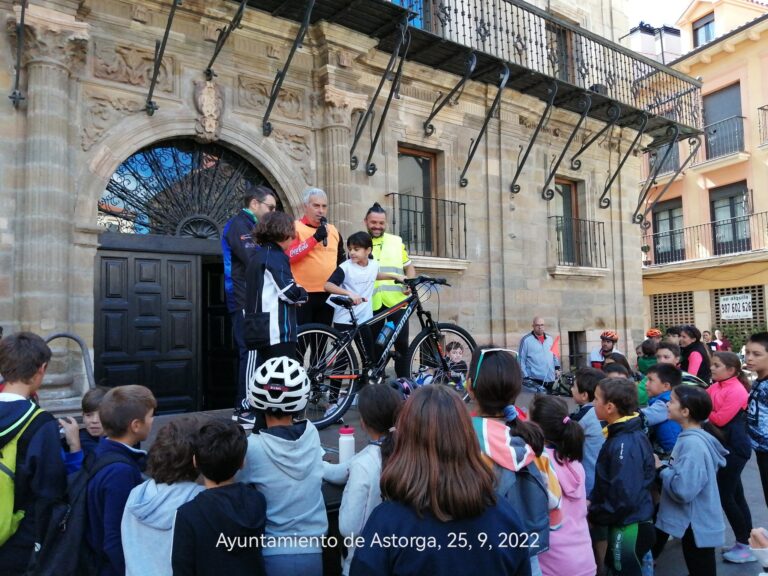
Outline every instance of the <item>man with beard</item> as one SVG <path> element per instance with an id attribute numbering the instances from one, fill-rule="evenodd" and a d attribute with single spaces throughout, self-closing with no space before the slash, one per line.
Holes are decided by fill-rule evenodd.
<path id="1" fill-rule="evenodd" d="M 601 346 L 592 350 L 589 358 L 590 366 L 598 369 L 602 369 L 606 356 L 612 353 L 622 354 L 614 347 L 619 338 L 617 332 L 611 330 L 607 330 L 600 334 Z"/>
<path id="2" fill-rule="evenodd" d="M 379 264 L 380 272 L 399 274 L 411 278 L 416 277 L 416 272 L 401 238 L 395 235 L 386 233 L 386 213 L 379 203 L 375 203 L 367 212 L 364 222 L 373 242 L 372 256 Z M 397 305 L 408 297 L 401 286 L 390 280 L 380 280 L 375 283 L 372 304 L 374 315 Z M 411 378 L 407 361 L 407 351 L 409 342 L 408 325 L 406 324 L 395 342 L 395 371 L 398 378 Z M 381 330 L 384 322 L 380 321 L 370 327 L 375 338 Z M 396 324 L 402 317 L 403 311 L 399 311 L 386 318 Z"/>

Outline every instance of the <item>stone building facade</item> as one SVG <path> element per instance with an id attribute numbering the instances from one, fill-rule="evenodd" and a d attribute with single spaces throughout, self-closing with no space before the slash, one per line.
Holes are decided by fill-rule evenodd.
<path id="1" fill-rule="evenodd" d="M 112 231 L 103 209 L 106 189 L 122 165 L 140 151 L 167 141 L 220 146 L 258 172 L 277 192 L 285 211 L 300 216 L 302 190 L 319 184 L 330 195 L 330 220 L 346 235 L 361 228 L 365 210 L 376 200 L 389 208 L 399 188 L 398 154 L 403 146 L 431 153 L 434 160 L 434 193 L 442 200 L 465 204 L 466 235 L 455 236 L 467 248 L 449 257 L 438 249 L 413 257 L 419 272 L 447 277 L 452 285 L 428 304 L 442 319 L 465 326 L 478 341 L 515 346 L 535 314 L 545 316 L 549 331 L 561 335 L 563 361 L 598 344 L 601 330 L 618 329 L 621 349 L 633 352 L 643 329 L 642 277 L 637 254 L 640 230 L 631 220 L 640 174 L 640 158 L 632 153 L 611 190 L 608 209 L 597 206 L 605 181 L 635 136 L 633 129 L 617 127 L 583 154 L 581 170 L 573 170 L 567 158 L 556 173 L 565 183 L 551 202 L 542 198 L 541 187 L 579 117 L 565 108 L 555 107 L 519 177 L 520 193 L 510 194 L 510 185 L 522 148 L 528 143 L 544 107 L 540 99 L 507 89 L 467 172 L 468 186 L 461 187 L 459 176 L 497 88 L 470 80 L 457 103 L 445 107 L 434 121 L 435 133 L 425 137 L 423 123 L 439 96 L 449 93 L 458 77 L 408 60 L 373 158 L 376 174 L 350 169 L 350 150 L 358 118 L 368 105 L 389 58 L 374 38 L 323 20 L 312 24 L 289 69 L 271 115 L 272 133 L 265 137 L 261 126 L 275 74 L 285 63 L 299 24 L 249 6 L 216 60 L 211 82 L 204 73 L 220 31 L 238 10 L 238 2 L 186 0 L 179 6 L 170 31 L 153 98 L 159 108 L 150 116 L 146 111 L 147 92 L 152 80 L 154 43 L 164 36 L 171 0 L 32 0 L 26 9 L 18 108 L 6 99 L 0 129 L 0 324 L 7 333 L 24 329 L 39 333 L 74 332 L 83 338 L 94 355 L 98 380 L 101 359 L 114 352 L 133 370 L 106 383 L 140 380 L 146 369 L 168 374 L 167 407 L 207 408 L 218 368 L 205 358 L 213 357 L 215 319 L 203 299 L 218 292 L 203 285 L 221 279 L 204 271 L 221 265 L 217 241 L 181 234 L 160 237 L 132 230 Z M 80 356 L 57 339 L 53 369 L 43 393 L 43 399 L 61 411 L 76 405 L 85 385 Z M 610 39 L 626 28 L 622 2 L 540 2 L 559 15 Z M 571 194 L 568 214 L 596 224 L 604 232 L 596 259 L 566 258 L 559 249 L 557 216 L 563 217 L 563 194 Z M 10 94 L 14 89 L 20 7 L 16 1 L 0 0 L 0 17 L 5 25 L 0 41 L 0 92 Z M 589 117 L 580 127 L 572 152 L 604 125 Z M 366 128 L 356 154 L 365 160 L 373 131 Z M 130 278 L 113 272 L 122 266 L 133 267 Z M 144 362 L 151 354 L 161 354 L 162 362 Z"/>

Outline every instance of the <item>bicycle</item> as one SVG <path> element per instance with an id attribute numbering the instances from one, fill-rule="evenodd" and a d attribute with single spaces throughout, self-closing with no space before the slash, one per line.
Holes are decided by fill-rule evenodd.
<path id="1" fill-rule="evenodd" d="M 367 383 L 383 382 L 394 343 L 406 324 L 415 312 L 421 325 L 421 330 L 410 343 L 407 353 L 410 376 L 423 384 L 428 380 L 432 383 L 454 384 L 456 373 L 451 371 L 446 350 L 450 342 L 459 342 L 469 356 L 477 345 L 466 330 L 454 324 L 433 321 L 431 312 L 423 308 L 423 296 L 437 286 L 450 286 L 445 279 L 420 276 L 404 279 L 403 283 L 411 290 L 410 295 L 401 303 L 360 324 L 355 317 L 351 299 L 346 296 L 331 296 L 330 301 L 349 310 L 353 329 L 342 332 L 323 324 L 309 324 L 299 327 L 297 354 L 303 364 L 311 383 L 309 398 L 304 416 L 319 429 L 327 427 L 340 419 L 352 404 L 355 394 Z M 400 311 L 405 311 L 379 352 L 374 349 L 374 357 L 370 357 L 364 345 L 359 340 L 360 326 L 370 326 Z"/>

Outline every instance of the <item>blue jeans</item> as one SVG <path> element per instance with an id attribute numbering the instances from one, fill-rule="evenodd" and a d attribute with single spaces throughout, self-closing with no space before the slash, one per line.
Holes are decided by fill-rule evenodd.
<path id="1" fill-rule="evenodd" d="M 323 568 L 322 553 L 311 553 L 307 554 L 286 554 L 263 556 L 266 576 L 283 576 L 287 575 L 296 576 L 323 576 Z"/>

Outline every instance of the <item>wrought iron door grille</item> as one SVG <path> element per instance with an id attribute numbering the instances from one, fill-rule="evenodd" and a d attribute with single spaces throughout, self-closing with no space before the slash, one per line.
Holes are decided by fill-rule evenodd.
<path id="1" fill-rule="evenodd" d="M 458 259 L 466 259 L 466 204 L 435 198 L 397 193 L 386 194 L 391 200 L 393 232 L 402 238 L 409 254 Z"/>
<path id="2" fill-rule="evenodd" d="M 218 144 L 202 144 L 186 139 L 177 139 L 154 144 L 137 152 L 120 165 L 110 180 L 98 204 L 98 224 L 108 231 L 122 233 L 167 235 L 211 239 L 219 238 L 222 227 L 242 206 L 242 199 L 247 185 L 266 184 L 265 178 L 253 165 L 233 151 Z M 283 209 L 278 200 L 278 209 Z"/>

